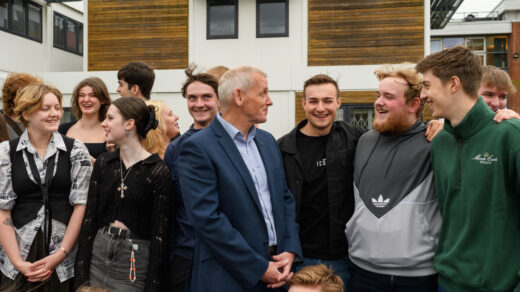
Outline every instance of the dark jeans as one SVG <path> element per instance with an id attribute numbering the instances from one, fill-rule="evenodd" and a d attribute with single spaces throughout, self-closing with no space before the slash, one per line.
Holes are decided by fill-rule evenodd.
<path id="1" fill-rule="evenodd" d="M 350 261 L 350 274 L 349 291 L 362 292 L 437 292 L 438 287 L 437 280 L 437 274 L 428 276 L 416 277 L 408 277 L 379 274 L 367 271 L 358 267 Z"/>
<path id="2" fill-rule="evenodd" d="M 112 292 L 140 292 L 144 291 L 147 275 L 148 261 L 150 250 L 150 241 L 138 239 L 128 239 L 120 238 L 104 233 L 100 229 L 95 238 L 93 245 L 92 256 L 90 268 L 90 285 L 93 287 L 98 287 L 106 289 Z M 134 253 L 135 260 L 136 276 L 135 282 L 129 281 L 130 264 L 131 252 L 133 243 L 138 246 Z"/>
<path id="3" fill-rule="evenodd" d="M 186 282 L 190 274 L 191 265 L 192 263 L 192 259 L 188 259 L 177 255 L 175 255 L 171 264 L 170 263 L 169 288 L 169 292 L 184 292 L 185 290 Z"/>

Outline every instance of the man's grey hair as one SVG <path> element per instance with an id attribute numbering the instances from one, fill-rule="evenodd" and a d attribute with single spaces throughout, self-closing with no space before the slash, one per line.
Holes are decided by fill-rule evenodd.
<path id="1" fill-rule="evenodd" d="M 267 77 L 266 73 L 256 68 L 248 66 L 241 66 L 229 70 L 221 76 L 219 83 L 218 90 L 219 97 L 221 106 L 223 113 L 230 106 L 234 90 L 239 89 L 245 93 L 255 85 L 255 81 L 253 77 L 253 73 L 257 73 L 265 77 Z"/>

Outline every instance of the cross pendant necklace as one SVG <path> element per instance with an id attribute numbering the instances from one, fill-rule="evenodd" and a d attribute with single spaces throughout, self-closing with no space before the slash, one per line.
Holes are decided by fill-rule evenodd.
<path id="1" fill-rule="evenodd" d="M 121 158 L 120 159 L 120 169 L 121 183 L 119 187 L 117 189 L 120 193 L 120 197 L 122 200 L 125 196 L 125 195 L 124 191 L 127 190 L 127 186 L 124 183 L 124 181 L 130 172 L 133 166 L 133 165 L 128 169 L 127 173 L 123 178 L 123 174 Z"/>
<path id="2" fill-rule="evenodd" d="M 120 190 L 120 197 L 123 198 L 124 198 L 125 194 L 124 196 L 124 192 L 127 188 L 127 186 L 125 185 L 123 180 L 122 180 L 120 185 L 117 189 L 119 192 Z"/>

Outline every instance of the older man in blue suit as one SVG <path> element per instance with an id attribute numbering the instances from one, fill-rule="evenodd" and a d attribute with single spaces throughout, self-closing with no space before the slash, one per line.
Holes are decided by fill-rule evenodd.
<path id="1" fill-rule="evenodd" d="M 267 132 L 256 128 L 255 124 L 266 122 L 267 111 L 272 102 L 268 94 L 268 87 L 265 73 L 252 67 L 238 67 L 227 72 L 220 78 L 219 91 L 222 113 L 218 114 L 210 126 L 195 134 L 182 145 L 179 166 L 179 178 L 187 210 L 196 234 L 196 242 L 190 287 L 190 291 L 221 291 L 225 292 L 254 291 L 277 291 L 292 276 L 291 269 L 295 257 L 301 257 L 301 249 L 298 234 L 298 226 L 295 220 L 295 203 L 286 183 L 280 154 L 275 139 Z"/>

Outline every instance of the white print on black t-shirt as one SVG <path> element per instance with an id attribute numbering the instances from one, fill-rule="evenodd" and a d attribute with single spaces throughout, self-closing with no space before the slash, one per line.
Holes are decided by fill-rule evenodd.
<path id="1" fill-rule="evenodd" d="M 319 167 L 326 166 L 326 158 L 323 158 L 323 159 L 316 161 L 316 166 Z"/>

